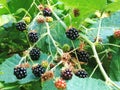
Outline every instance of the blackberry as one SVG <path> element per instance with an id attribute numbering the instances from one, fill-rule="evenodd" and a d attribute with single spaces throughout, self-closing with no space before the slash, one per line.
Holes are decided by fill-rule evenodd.
<path id="1" fill-rule="evenodd" d="M 89 55 L 88 52 L 84 51 L 78 51 L 77 49 L 76 53 L 77 53 L 78 60 L 82 62 L 86 62 L 87 63 L 89 59 Z"/>
<path id="2" fill-rule="evenodd" d="M 26 77 L 27 76 L 27 72 L 26 68 L 19 67 L 15 67 L 14 70 L 14 75 L 18 78 L 16 79 L 21 79 Z"/>
<path id="3" fill-rule="evenodd" d="M 33 43 L 34 43 L 38 40 L 38 36 L 36 32 L 30 32 L 28 35 L 29 41 Z"/>
<path id="4" fill-rule="evenodd" d="M 70 80 L 71 79 L 73 75 L 71 70 L 69 69 L 65 69 L 65 70 L 61 72 L 61 77 L 65 80 Z"/>
<path id="5" fill-rule="evenodd" d="M 33 48 L 29 53 L 32 60 L 38 60 L 40 56 L 40 49 L 36 48 Z"/>
<path id="6" fill-rule="evenodd" d="M 52 16 L 52 13 L 50 9 L 48 8 L 44 8 L 43 13 L 44 16 Z"/>
<path id="7" fill-rule="evenodd" d="M 43 73 L 44 75 L 45 69 L 45 68 L 38 64 L 32 67 L 32 72 L 36 77 L 40 77 Z"/>
<path id="8" fill-rule="evenodd" d="M 24 22 L 18 22 L 16 25 L 16 29 L 20 31 L 22 31 L 26 30 L 26 23 Z"/>
<path id="9" fill-rule="evenodd" d="M 67 32 L 66 30 L 66 35 L 69 39 L 74 40 L 78 37 L 79 37 L 79 35 L 78 31 L 74 28 L 70 28 Z"/>
<path id="10" fill-rule="evenodd" d="M 77 76 L 81 78 L 85 78 L 88 77 L 88 73 L 84 70 L 79 70 L 74 74 Z"/>

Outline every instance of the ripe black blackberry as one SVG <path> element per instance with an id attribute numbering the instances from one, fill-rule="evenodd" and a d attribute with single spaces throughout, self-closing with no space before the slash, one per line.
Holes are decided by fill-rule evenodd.
<path id="1" fill-rule="evenodd" d="M 71 70 L 69 69 L 65 69 L 65 70 L 61 72 L 61 77 L 65 80 L 70 80 L 71 79 L 73 75 Z"/>
<path id="2" fill-rule="evenodd" d="M 32 67 L 32 72 L 36 77 L 40 77 L 41 75 L 45 73 L 45 68 L 38 64 Z"/>
<path id="3" fill-rule="evenodd" d="M 69 39 L 74 40 L 78 37 L 79 37 L 79 35 L 78 31 L 74 28 L 70 28 L 70 29 L 66 31 L 66 35 Z"/>
<path id="4" fill-rule="evenodd" d="M 30 56 L 32 60 L 38 60 L 40 56 L 40 49 L 38 48 L 33 48 L 29 53 Z"/>
<path id="5" fill-rule="evenodd" d="M 43 13 L 44 16 L 52 16 L 52 13 L 50 9 L 48 8 L 44 8 Z"/>
<path id="6" fill-rule="evenodd" d="M 16 25 L 16 29 L 20 31 L 22 31 L 26 30 L 26 23 L 24 22 L 18 22 Z"/>
<path id="7" fill-rule="evenodd" d="M 85 78 L 88 77 L 88 73 L 84 70 L 79 70 L 74 74 L 77 76 L 81 78 Z"/>
<path id="8" fill-rule="evenodd" d="M 77 55 L 79 61 L 87 63 L 89 59 L 89 53 L 85 51 L 77 51 L 79 50 L 76 51 Z"/>
<path id="9" fill-rule="evenodd" d="M 14 75 L 18 78 L 16 79 L 21 79 L 26 77 L 27 76 L 27 72 L 26 68 L 19 67 L 15 67 L 14 70 Z"/>
<path id="10" fill-rule="evenodd" d="M 28 35 L 29 41 L 33 43 L 35 43 L 38 39 L 38 35 L 34 30 L 32 33 L 31 31 Z"/>

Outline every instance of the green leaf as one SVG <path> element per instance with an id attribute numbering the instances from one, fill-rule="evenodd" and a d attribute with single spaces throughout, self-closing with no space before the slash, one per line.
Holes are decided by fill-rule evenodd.
<path id="1" fill-rule="evenodd" d="M 13 23 L 17 22 L 16 21 L 14 17 L 12 15 L 8 14 L 9 15 L 1 15 L 0 18 L 0 26 L 3 26 L 4 24 L 4 28 L 5 27 L 8 28 L 6 27 L 11 27 Z"/>
<path id="2" fill-rule="evenodd" d="M 86 18 L 94 13 L 95 13 L 95 11 L 99 10 L 103 10 L 105 8 L 107 1 L 105 0 L 74 0 L 71 4 L 71 1 L 69 0 L 60 0 L 63 1 L 66 5 L 67 6 L 71 7 L 69 8 L 73 10 L 74 9 L 79 9 L 80 15 L 78 17 L 74 17 L 73 12 L 72 10 L 71 13 L 72 21 L 73 21 L 75 22 L 71 22 L 71 24 L 77 27 L 81 24 L 79 23 Z"/>
<path id="3" fill-rule="evenodd" d="M 4 62 L 3 62 L 1 66 L 0 64 L 0 81 L 4 81 L 6 83 L 10 83 L 17 82 L 21 84 L 28 83 L 29 82 L 38 80 L 40 78 L 36 78 L 33 74 L 30 67 L 29 69 L 28 67 L 27 72 L 27 77 L 23 79 L 20 80 L 15 77 L 13 73 L 13 70 L 16 65 L 18 65 L 19 62 L 21 58 L 18 54 L 15 55 L 9 58 Z M 33 62 L 35 63 L 39 63 L 43 60 L 46 60 L 47 59 L 47 55 L 42 53 L 41 52 L 41 56 L 38 61 Z"/>
<path id="4" fill-rule="evenodd" d="M 53 79 L 49 80 L 45 82 L 44 81 L 42 86 L 43 87 L 42 90 L 57 90 L 57 89 L 54 84 Z"/>
<path id="5" fill-rule="evenodd" d="M 6 14 L 10 13 L 9 9 L 7 5 L 7 0 L 0 0 L 0 15 L 4 14 L 8 13 Z"/>
<path id="6" fill-rule="evenodd" d="M 113 54 L 112 60 L 110 66 L 110 78 L 115 81 L 120 81 L 120 56 L 118 55 L 119 53 L 119 52 L 115 54 Z"/>
<path id="7" fill-rule="evenodd" d="M 120 16 L 120 12 L 115 12 L 117 13 L 113 13 L 110 17 L 104 18 L 103 17 L 101 25 L 100 30 L 101 28 L 100 32 L 100 36 L 102 39 L 103 43 L 105 43 L 109 41 L 108 38 L 108 37 L 113 35 L 114 31 L 115 30 L 120 28 L 120 18 L 119 20 Z M 87 34 L 91 41 L 94 41 L 95 37 L 96 39 L 99 24 L 99 20 L 97 20 L 96 23 L 95 23 L 92 25 L 90 27 L 87 33 Z"/>
<path id="8" fill-rule="evenodd" d="M 120 1 L 116 1 L 118 2 L 114 2 L 107 5 L 105 10 L 108 11 L 114 12 L 120 10 Z"/>
<path id="9" fill-rule="evenodd" d="M 70 89 L 79 90 L 110 90 L 110 88 L 102 81 L 98 79 L 88 78 L 79 78 L 75 76 L 73 76 L 72 79 L 67 82 L 67 90 L 72 90 Z M 94 85 L 94 86 L 93 87 L 93 85 Z"/>

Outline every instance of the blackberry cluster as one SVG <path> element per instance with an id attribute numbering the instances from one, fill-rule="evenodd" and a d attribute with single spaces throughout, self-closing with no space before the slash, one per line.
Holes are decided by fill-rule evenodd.
<path id="1" fill-rule="evenodd" d="M 43 13 L 44 16 L 52 16 L 52 13 L 50 9 L 48 8 L 44 8 Z"/>
<path id="2" fill-rule="evenodd" d="M 16 29 L 20 31 L 22 31 L 26 30 L 26 23 L 24 22 L 18 22 L 16 25 Z"/>
<path id="3" fill-rule="evenodd" d="M 74 40 L 78 37 L 79 37 L 79 35 L 78 31 L 74 28 L 70 28 L 67 32 L 66 30 L 66 35 L 69 39 Z"/>
<path id="4" fill-rule="evenodd" d="M 15 67 L 14 70 L 14 75 L 18 78 L 16 79 L 21 79 L 26 77 L 27 76 L 27 72 L 26 68 L 19 67 Z"/>
<path id="5" fill-rule="evenodd" d="M 86 62 L 87 63 L 89 59 L 89 55 L 88 52 L 84 51 L 77 51 L 79 50 L 76 51 L 78 58 L 78 60 L 84 62 Z"/>
<path id="6" fill-rule="evenodd" d="M 79 70 L 74 74 L 77 76 L 81 78 L 85 78 L 88 77 L 88 73 L 84 70 Z"/>
<path id="7" fill-rule="evenodd" d="M 36 32 L 30 32 L 28 35 L 29 41 L 33 43 L 34 43 L 38 40 L 38 36 Z"/>
<path id="8" fill-rule="evenodd" d="M 29 53 L 32 60 L 38 60 L 40 56 L 40 49 L 38 48 L 33 48 Z"/>
<path id="9" fill-rule="evenodd" d="M 40 77 L 43 73 L 44 75 L 45 69 L 45 68 L 38 64 L 38 65 L 33 66 L 32 68 L 32 72 L 36 77 Z"/>
<path id="10" fill-rule="evenodd" d="M 61 77 L 65 80 L 70 80 L 71 79 L 73 75 L 71 70 L 70 69 L 66 69 L 61 73 Z"/>

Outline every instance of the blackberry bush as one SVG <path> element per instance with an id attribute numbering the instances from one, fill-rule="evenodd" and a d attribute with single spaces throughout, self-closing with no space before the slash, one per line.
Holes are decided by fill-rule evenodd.
<path id="1" fill-rule="evenodd" d="M 98 90 L 110 90 L 108 89 L 116 90 L 120 90 L 119 82 L 120 82 L 119 78 L 120 54 L 119 56 L 120 51 L 119 46 L 120 48 L 120 30 L 119 32 L 120 26 L 120 0 L 79 0 L 78 2 L 67 0 L 28 0 L 26 4 L 26 0 L 0 0 L 0 64 L 0 82 L 0 90 L 8 89 L 15 90 L 33 90 L 33 88 L 40 90 L 81 90 Z M 81 78 L 85 78 L 87 77 L 91 77 L 86 79 L 79 79 Z M 72 51 L 69 47 L 73 47 Z M 85 68 L 88 71 L 84 71 Z M 66 31 L 67 27 L 69 29 Z M 89 52 L 91 56 L 89 57 Z M 86 63 L 89 61 L 88 65 Z M 14 68 L 13 66 L 18 66 Z M 33 30 L 38 32 L 31 31 Z M 74 71 L 79 70 L 76 72 Z"/>

